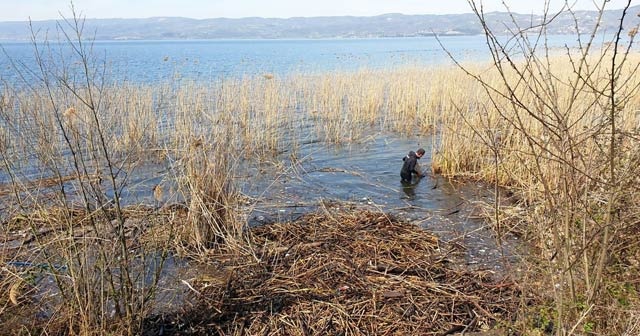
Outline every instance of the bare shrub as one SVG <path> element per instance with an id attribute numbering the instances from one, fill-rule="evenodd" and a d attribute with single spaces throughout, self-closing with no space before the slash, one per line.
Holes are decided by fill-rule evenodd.
<path id="1" fill-rule="evenodd" d="M 114 122 L 118 115 L 113 109 L 113 97 L 107 93 L 106 66 L 92 52 L 92 41 L 85 38 L 84 23 L 72 9 L 73 17 L 58 22 L 58 41 L 54 42 L 32 30 L 32 43 L 35 60 L 35 68 L 14 62 L 14 69 L 24 81 L 10 88 L 5 86 L 0 116 L 4 143 L 0 155 L 4 172 L 11 180 L 5 193 L 13 196 L 8 204 L 6 221 L 12 232 L 23 234 L 26 238 L 15 237 L 16 247 L 5 251 L 11 258 L 10 267 L 2 271 L 15 280 L 9 288 L 10 300 L 15 306 L 28 296 L 19 295 L 26 284 L 31 286 L 38 318 L 29 316 L 37 327 L 38 319 L 47 324 L 46 331 L 85 335 L 98 334 L 105 331 L 132 335 L 139 331 L 142 319 L 152 306 L 158 280 L 167 255 L 166 244 L 156 241 L 152 249 L 137 241 L 139 232 L 154 222 L 153 214 L 136 218 L 121 205 L 121 193 L 128 185 L 126 173 L 135 169 L 138 155 L 130 151 L 116 150 L 116 145 L 123 135 L 121 125 Z M 133 140 L 138 142 L 145 137 L 143 129 L 137 128 Z M 167 221 L 167 232 L 172 232 L 171 223 Z"/>
<path id="2" fill-rule="evenodd" d="M 621 257 L 636 244 L 624 237 L 638 230 L 638 207 L 628 200 L 636 198 L 638 185 L 637 146 L 637 97 L 639 85 L 637 55 L 631 52 L 635 34 L 624 35 L 630 3 L 621 11 L 619 28 L 601 48 L 596 43 L 602 34 L 597 23 L 586 36 L 579 33 L 583 29 L 570 8 L 563 8 L 565 15 L 573 15 L 579 45 L 559 53 L 547 48 L 547 28 L 559 14 L 545 13 L 543 22 L 532 27 L 520 27 L 513 18 L 511 36 L 504 38 L 492 30 L 479 2 L 468 1 L 484 29 L 487 45 L 494 65 L 482 71 L 457 63 L 477 84 L 481 98 L 469 104 L 454 104 L 459 121 L 443 121 L 441 128 L 442 136 L 436 162 L 437 169 L 449 175 L 468 174 L 476 178 L 488 179 L 496 182 L 495 224 L 499 238 L 501 234 L 498 186 L 506 186 L 517 192 L 529 213 L 531 238 L 540 251 L 534 268 L 543 278 L 543 291 L 548 292 L 553 303 L 552 321 L 557 334 L 585 331 L 610 331 L 620 327 L 610 316 L 624 313 L 611 299 L 611 290 L 628 280 L 618 272 Z M 599 23 L 605 10 L 604 1 L 599 8 Z"/>

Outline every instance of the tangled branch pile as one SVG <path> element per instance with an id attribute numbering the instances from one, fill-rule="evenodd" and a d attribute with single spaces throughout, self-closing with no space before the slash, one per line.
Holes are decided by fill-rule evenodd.
<path id="1" fill-rule="evenodd" d="M 251 231 L 252 253 L 239 254 L 235 251 L 216 252 L 207 258 L 213 269 L 191 281 L 195 306 L 172 317 L 158 317 L 148 320 L 147 332 L 170 334 L 330 335 L 414 335 L 438 335 L 489 328 L 498 323 L 512 320 L 520 300 L 520 292 L 513 283 L 496 283 L 484 272 L 475 273 L 457 270 L 447 264 L 448 255 L 452 252 L 433 235 L 414 225 L 402 222 L 382 213 L 363 211 L 338 212 L 325 209 L 325 212 L 309 214 L 293 222 L 273 224 L 255 228 Z"/>

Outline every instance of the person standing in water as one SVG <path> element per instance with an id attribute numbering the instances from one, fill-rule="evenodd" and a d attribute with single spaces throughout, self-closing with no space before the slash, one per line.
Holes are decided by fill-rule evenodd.
<path id="1" fill-rule="evenodd" d="M 421 170 L 417 160 L 421 158 L 425 154 L 425 150 L 423 148 L 419 148 L 416 152 L 410 151 L 403 159 L 404 162 L 400 173 L 401 181 L 405 183 L 411 183 L 412 175 L 415 174 L 419 178 L 423 177 L 424 175 Z"/>

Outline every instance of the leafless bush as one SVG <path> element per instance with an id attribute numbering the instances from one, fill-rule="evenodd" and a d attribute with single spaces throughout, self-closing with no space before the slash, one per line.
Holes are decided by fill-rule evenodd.
<path id="1" fill-rule="evenodd" d="M 452 137 L 451 146 L 441 148 L 439 167 L 492 172 L 484 176 L 496 182 L 495 224 L 500 237 L 500 226 L 498 185 L 515 188 L 530 212 L 531 231 L 540 250 L 538 268 L 554 303 L 553 321 L 556 332 L 562 334 L 584 331 L 609 330 L 617 326 L 611 316 L 611 289 L 617 281 L 623 281 L 614 266 L 627 249 L 636 244 L 625 238 L 630 232 L 637 232 L 639 208 L 630 200 L 637 199 L 638 180 L 637 149 L 638 134 L 632 110 L 640 83 L 636 80 L 638 67 L 631 51 L 637 27 L 628 27 L 630 0 L 622 12 L 618 29 L 607 43 L 600 48 L 596 42 L 603 34 L 596 24 L 587 36 L 581 35 L 578 20 L 574 17 L 578 48 L 566 48 L 564 54 L 554 54 L 547 46 L 547 27 L 556 18 L 547 9 L 542 22 L 532 27 L 519 27 L 514 17 L 510 37 L 499 36 L 490 29 L 480 2 L 470 0 L 469 4 L 483 27 L 487 44 L 493 63 L 491 69 L 479 71 L 458 63 L 459 67 L 478 83 L 486 98 L 470 106 L 457 105 L 456 110 L 464 123 L 451 128 L 451 123 L 442 123 L 443 138 Z M 465 135 L 470 147 L 479 146 L 461 157 L 446 153 L 448 149 L 458 149 L 461 135 Z M 599 6 L 599 23 L 604 12 L 606 0 Z M 454 156 L 457 162 L 454 166 L 449 162 Z M 573 14 L 570 8 L 564 8 L 568 13 Z M 630 32 L 625 38 L 625 27 Z"/>
<path id="2" fill-rule="evenodd" d="M 128 184 L 126 172 L 134 169 L 137 156 L 117 151 L 114 145 L 122 134 L 114 122 L 115 112 L 106 88 L 106 65 L 93 54 L 93 46 L 84 29 L 84 22 L 72 9 L 73 17 L 59 22 L 56 42 L 32 29 L 32 43 L 36 67 L 31 67 L 14 60 L 14 69 L 24 81 L 11 88 L 5 87 L 8 93 L 2 96 L 1 120 L 3 146 L 0 155 L 4 172 L 10 178 L 9 189 L 3 192 L 12 196 L 6 221 L 8 226 L 26 236 L 21 245 L 7 252 L 16 271 L 6 268 L 4 273 L 11 273 L 14 285 L 9 286 L 10 300 L 13 305 L 21 305 L 19 290 L 31 284 L 39 301 L 40 318 L 49 318 L 45 331 L 89 335 L 109 331 L 127 334 L 137 334 L 147 311 L 151 308 L 157 284 L 167 253 L 164 243 L 155 244 L 160 249 L 148 250 L 138 242 L 136 232 L 151 222 L 153 217 L 145 216 L 134 221 L 121 204 L 121 193 Z M 53 285 L 48 285 L 41 279 L 53 279 Z M 41 98 L 36 100 L 21 100 L 29 96 Z M 173 231 L 168 221 L 167 232 Z"/>

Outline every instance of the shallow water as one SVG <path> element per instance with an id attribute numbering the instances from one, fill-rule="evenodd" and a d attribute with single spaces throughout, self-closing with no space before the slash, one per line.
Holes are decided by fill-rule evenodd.
<path id="1" fill-rule="evenodd" d="M 337 207 L 363 206 L 387 212 L 429 230 L 445 241 L 459 247 L 460 255 L 452 256 L 453 266 L 457 268 L 492 272 L 498 278 L 505 274 L 507 264 L 518 259 L 515 253 L 518 242 L 516 237 L 506 236 L 499 245 L 494 233 L 480 216 L 480 203 L 493 201 L 493 190 L 488 186 L 476 183 L 457 184 L 438 176 L 428 175 L 407 188 L 401 184 L 399 174 L 403 157 L 409 151 L 422 147 L 427 150 L 420 163 L 429 172 L 432 142 L 432 137 L 400 137 L 394 134 L 378 133 L 359 143 L 341 146 L 318 143 L 303 145 L 294 159 L 287 153 L 281 154 L 279 166 L 257 160 L 251 164 L 241 184 L 242 191 L 257 200 L 248 210 L 248 221 L 250 225 L 267 225 L 272 222 L 291 220 L 324 206 Z M 162 273 L 168 275 L 160 283 L 158 302 L 167 305 L 179 306 L 190 290 L 185 283 L 201 274 L 207 274 L 206 266 L 170 257 Z"/>
<path id="2" fill-rule="evenodd" d="M 420 226 L 437 235 L 442 240 L 459 247 L 460 253 L 452 256 L 453 266 L 464 269 L 485 270 L 496 274 L 498 278 L 505 273 L 507 262 L 516 260 L 517 237 L 507 236 L 499 245 L 493 232 L 481 218 L 480 203 L 491 203 L 493 196 L 492 188 L 478 183 L 455 184 L 441 177 L 430 175 L 404 187 L 400 181 L 399 171 L 402 165 L 402 159 L 407 152 L 422 147 L 427 150 L 420 163 L 429 172 L 433 137 L 404 137 L 388 133 L 376 133 L 361 142 L 347 145 L 329 145 L 318 142 L 301 146 L 294 157 L 288 152 L 277 158 L 279 164 L 254 158 L 242 172 L 240 187 L 243 193 L 256 201 L 247 207 L 247 220 L 250 225 L 266 225 L 276 221 L 291 220 L 323 206 L 338 207 L 362 206 L 386 212 Z M 207 274 L 206 266 L 170 255 L 162 270 L 156 300 L 158 313 L 180 308 L 185 302 L 190 291 L 189 283 L 200 274 Z M 125 203 L 142 203 L 153 204 L 153 186 L 169 177 L 169 170 L 160 166 L 148 166 L 129 173 L 131 181 L 123 194 Z M 54 285 L 50 277 L 42 283 L 40 295 L 45 295 Z M 170 203 L 178 199 L 169 194 L 163 202 Z"/>
<path id="3" fill-rule="evenodd" d="M 394 134 L 378 133 L 359 143 L 340 146 L 315 143 L 301 146 L 293 160 L 288 152 L 280 156 L 281 165 L 261 163 L 258 158 L 250 166 L 241 184 L 243 192 L 257 201 L 248 210 L 248 221 L 250 225 L 267 225 L 272 222 L 291 220 L 324 206 L 337 207 L 363 206 L 387 212 L 429 230 L 445 241 L 459 247 L 459 254 L 452 256 L 453 267 L 492 272 L 499 278 L 506 273 L 508 263 L 518 259 L 515 253 L 518 242 L 516 237 L 506 236 L 499 245 L 493 232 L 479 216 L 481 202 L 492 202 L 494 190 L 486 185 L 475 183 L 456 184 L 438 176 L 428 176 L 407 187 L 402 185 L 399 174 L 403 157 L 409 151 L 422 147 L 427 150 L 420 163 L 429 172 L 432 142 L 432 137 L 400 137 Z M 179 306 L 189 289 L 185 282 L 207 272 L 206 265 L 192 264 L 188 261 L 170 258 L 162 274 L 168 275 L 160 283 L 158 303 Z"/>
<path id="4" fill-rule="evenodd" d="M 454 242 L 466 250 L 464 260 L 475 268 L 499 271 L 503 266 L 501 259 L 503 254 L 512 258 L 517 241 L 516 237 L 506 237 L 499 248 L 492 231 L 480 217 L 480 203 L 493 201 L 493 189 L 478 183 L 456 184 L 433 174 L 421 179 L 415 179 L 412 185 L 406 186 L 401 183 L 399 173 L 404 155 L 421 147 L 427 150 L 420 163 L 428 172 L 431 162 L 432 137 L 402 137 L 382 132 L 360 143 L 341 146 L 327 146 L 318 143 L 302 146 L 298 152 L 297 159 L 283 158 L 285 169 L 280 171 L 258 166 L 249 171 L 251 178 L 244 181 L 242 189 L 246 193 L 259 199 L 249 218 L 249 224 L 256 225 L 282 220 L 292 219 L 318 207 L 324 201 L 338 201 L 336 206 L 355 204 L 375 208 L 392 214 L 421 226 L 435 233 L 445 241 Z"/>
<path id="5" fill-rule="evenodd" d="M 320 141 L 302 145 L 294 152 L 285 152 L 276 158 L 277 164 L 273 164 L 273 158 L 254 158 L 243 163 L 237 177 L 241 192 L 253 200 L 245 207 L 248 225 L 254 226 L 295 219 L 306 213 L 316 210 L 328 201 L 335 206 L 362 206 L 386 212 L 413 223 L 431 231 L 447 242 L 454 242 L 464 250 L 464 261 L 475 268 L 498 271 L 503 268 L 503 255 L 510 259 L 514 258 L 517 237 L 505 237 L 499 247 L 493 231 L 481 217 L 482 205 L 493 202 L 493 188 L 479 183 L 456 183 L 430 173 L 431 155 L 434 139 L 430 136 L 402 136 L 386 132 L 374 133 L 358 143 L 340 145 L 329 145 Z M 162 183 L 165 190 L 171 189 L 171 168 L 159 166 L 146 166 L 129 173 L 130 182 L 122 193 L 124 204 L 156 204 L 152 191 L 155 184 Z M 411 150 L 416 151 L 421 146 L 427 151 L 419 163 L 429 173 L 427 177 L 416 179 L 408 186 L 401 183 L 399 174 L 403 157 Z M 178 193 L 165 193 L 164 204 L 183 201 Z"/>
<path id="6" fill-rule="evenodd" d="M 294 219 L 329 203 L 336 207 L 362 206 L 389 213 L 432 231 L 445 241 L 454 242 L 465 250 L 464 261 L 475 268 L 486 268 L 498 271 L 503 267 L 502 255 L 514 258 L 517 241 L 516 237 L 508 237 L 498 246 L 494 233 L 481 217 L 482 205 L 493 201 L 493 189 L 478 183 L 457 184 L 431 174 L 407 186 L 401 183 L 399 174 L 403 157 L 410 151 L 423 147 L 427 151 L 419 163 L 429 173 L 434 138 L 430 136 L 402 136 L 386 132 L 372 132 L 368 137 L 357 143 L 338 145 L 315 142 L 301 145 L 294 151 L 282 153 L 276 159 L 255 157 L 240 164 L 237 178 L 241 192 L 253 200 L 245 206 L 247 223 L 252 226 Z M 183 201 L 183 197 L 176 190 L 171 166 L 159 164 L 139 166 L 126 172 L 127 182 L 121 192 L 121 203 L 125 205 L 144 204 L 159 206 Z M 161 202 L 154 199 L 153 190 L 160 183 L 165 191 Z M 112 192 L 107 192 L 106 198 L 113 198 Z"/>

